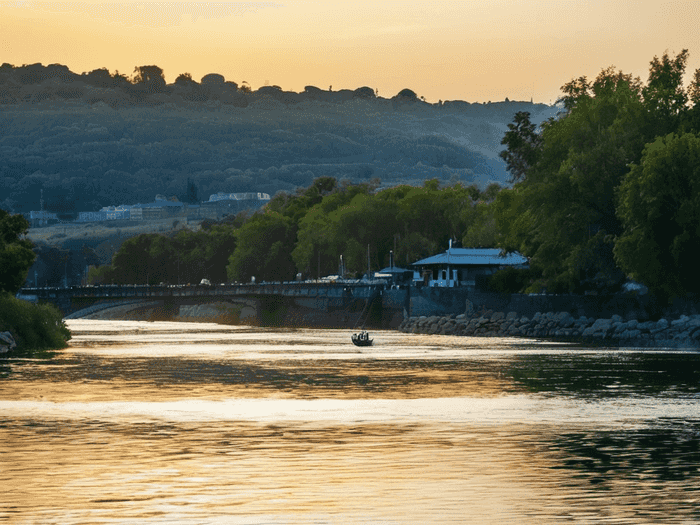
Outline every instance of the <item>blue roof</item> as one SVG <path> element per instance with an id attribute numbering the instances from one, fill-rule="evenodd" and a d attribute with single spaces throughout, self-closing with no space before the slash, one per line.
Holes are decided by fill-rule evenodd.
<path id="1" fill-rule="evenodd" d="M 412 266 L 442 265 L 459 266 L 515 266 L 528 264 L 528 260 L 523 256 L 516 252 L 501 255 L 501 250 L 496 248 L 455 248 L 453 247 L 442 253 L 414 262 Z"/>
<path id="2" fill-rule="evenodd" d="M 390 274 L 395 273 L 400 274 L 406 272 L 412 272 L 413 270 L 403 268 L 395 266 L 393 267 L 387 267 L 383 269 L 376 273 Z"/>

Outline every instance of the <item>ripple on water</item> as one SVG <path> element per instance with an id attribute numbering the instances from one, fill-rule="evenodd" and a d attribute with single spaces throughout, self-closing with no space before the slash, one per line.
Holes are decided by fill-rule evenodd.
<path id="1" fill-rule="evenodd" d="M 526 344 L 516 340 L 418 336 L 377 331 L 377 346 L 359 351 L 349 344 L 349 330 L 279 330 L 170 323 L 70 321 L 74 334 L 70 347 L 49 360 L 8 360 L 0 381 L 0 520 L 22 523 L 469 523 L 689 523 L 698 521 L 700 482 L 700 428 L 696 355 L 621 351 Z"/>

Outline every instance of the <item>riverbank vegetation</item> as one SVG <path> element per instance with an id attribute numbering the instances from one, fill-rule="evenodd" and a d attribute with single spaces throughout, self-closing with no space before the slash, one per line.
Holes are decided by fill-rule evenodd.
<path id="1" fill-rule="evenodd" d="M 507 149 L 503 153 L 514 183 L 513 188 L 502 191 L 490 206 L 496 225 L 498 245 L 507 250 L 517 250 L 531 259 L 531 267 L 540 274 L 525 291 L 572 292 L 609 292 L 617 290 L 627 276 L 646 285 L 655 294 L 664 299 L 700 291 L 700 277 L 696 269 L 694 250 L 700 239 L 700 69 L 686 90 L 682 84 L 689 52 L 684 50 L 676 56 L 666 54 L 651 60 L 648 82 L 611 68 L 605 69 L 592 81 L 583 76 L 563 85 L 562 113 L 537 128 L 529 124 L 526 114 L 518 114 L 502 141 Z"/>
<path id="2" fill-rule="evenodd" d="M 388 264 L 391 250 L 400 266 L 444 250 L 451 238 L 471 247 L 499 247 L 506 251 L 518 251 L 530 259 L 530 269 L 520 272 L 511 270 L 492 278 L 491 288 L 502 292 L 608 294 L 618 292 L 628 278 L 641 282 L 662 301 L 700 292 L 700 273 L 696 271 L 694 247 L 700 244 L 700 69 L 686 90 L 682 82 L 689 53 L 685 50 L 674 56 L 668 54 L 652 59 L 647 82 L 611 67 L 601 71 L 593 81 L 580 76 L 563 86 L 559 114 L 536 126 L 527 112 L 518 112 L 501 142 L 505 149 L 501 154 L 511 175 L 512 187 L 503 189 L 495 183 L 484 190 L 454 181 L 449 184 L 431 178 L 420 187 L 401 185 L 381 190 L 376 179 L 356 184 L 322 176 L 305 189 L 277 193 L 264 210 L 178 237 L 142 236 L 124 245 L 110 266 L 93 272 L 93 282 L 137 283 L 218 281 L 287 280 L 299 272 L 306 278 L 338 273 L 340 255 L 350 276 L 363 274 L 369 264 L 373 272 Z M 189 249 L 184 237 L 193 240 Z"/>
<path id="3" fill-rule="evenodd" d="M 67 346 L 67 341 L 71 338 L 71 334 L 64 322 L 62 313 L 55 306 L 48 304 L 37 305 L 14 297 L 6 293 L 0 293 L 0 332 L 10 331 L 17 345 L 17 351 L 24 352 L 59 349 Z"/>
<path id="4" fill-rule="evenodd" d="M 25 237 L 29 224 L 21 215 L 11 215 L 0 208 L 0 332 L 10 331 L 17 344 L 18 349 L 22 351 L 63 348 L 70 337 L 70 333 L 63 322 L 61 313 L 55 307 L 48 305 L 36 305 L 12 297 L 17 293 L 25 281 L 28 271 L 35 259 L 31 243 Z"/>
<path id="5" fill-rule="evenodd" d="M 94 269 L 89 274 L 90 284 L 118 284 L 199 283 L 202 278 L 214 283 L 229 281 L 249 282 L 254 276 L 258 281 L 292 280 L 298 272 L 308 279 L 338 273 L 341 254 L 347 276 L 360 275 L 367 270 L 368 261 L 373 272 L 389 264 L 390 251 L 394 251 L 396 265 L 405 265 L 444 249 L 451 238 L 464 240 L 469 244 L 491 245 L 495 240 L 487 228 L 474 226 L 486 224 L 485 206 L 502 189 L 495 183 L 482 192 L 475 186 L 454 185 L 441 187 L 438 180 L 429 180 L 421 187 L 403 186 L 377 191 L 378 181 L 355 185 L 332 177 L 320 177 L 310 187 L 291 193 L 279 192 L 262 212 L 253 214 L 243 213 L 219 223 L 205 223 L 199 232 L 182 231 L 174 236 L 142 234 L 124 243 L 115 255 L 111 264 Z"/>

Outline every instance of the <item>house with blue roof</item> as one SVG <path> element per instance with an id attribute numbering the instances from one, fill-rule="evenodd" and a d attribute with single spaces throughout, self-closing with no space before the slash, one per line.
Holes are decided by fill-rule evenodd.
<path id="1" fill-rule="evenodd" d="M 510 253 L 504 253 L 498 248 L 471 248 L 453 247 L 451 242 L 449 247 L 445 252 L 417 261 L 411 265 L 414 269 L 417 279 L 423 281 L 424 286 L 437 287 L 463 287 L 476 288 L 477 277 L 490 275 L 503 268 L 528 268 L 528 259 L 516 252 Z"/>

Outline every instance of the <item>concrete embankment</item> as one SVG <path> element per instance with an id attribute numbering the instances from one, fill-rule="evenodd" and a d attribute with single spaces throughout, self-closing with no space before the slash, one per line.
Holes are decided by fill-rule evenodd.
<path id="1" fill-rule="evenodd" d="M 559 312 L 536 313 L 533 317 L 519 316 L 515 311 L 510 313 L 486 311 L 482 313 L 470 315 L 463 314 L 459 315 L 409 317 L 402 322 L 398 329 L 403 332 L 410 333 L 487 337 L 518 337 L 555 340 L 630 347 L 700 348 L 700 315 L 683 315 L 676 319 L 671 320 L 663 318 L 657 321 L 640 322 L 634 319 L 626 321 L 618 314 L 606 319 L 596 319 L 583 316 L 575 319 L 569 312 Z"/>

